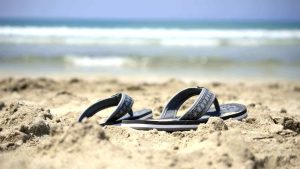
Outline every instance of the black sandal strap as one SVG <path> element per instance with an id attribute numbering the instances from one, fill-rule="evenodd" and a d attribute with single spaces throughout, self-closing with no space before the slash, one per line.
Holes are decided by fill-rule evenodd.
<path id="1" fill-rule="evenodd" d="M 78 120 L 78 122 L 81 122 L 84 118 L 88 118 L 91 117 L 98 112 L 105 109 L 110 107 L 117 106 L 117 107 L 113 112 L 106 120 L 104 123 L 109 122 L 116 121 L 127 113 L 129 113 L 131 117 L 133 115 L 132 110 L 132 106 L 134 102 L 132 98 L 126 94 L 124 93 L 117 93 L 117 94 L 112 96 L 109 98 L 101 100 L 93 104 L 84 111 L 81 115 Z"/>
<path id="2" fill-rule="evenodd" d="M 188 110 L 181 118 L 180 116 L 180 120 L 196 120 L 200 118 L 201 116 L 207 112 L 213 103 L 215 104 L 216 110 L 220 110 L 220 108 L 217 100 L 214 94 L 207 89 L 203 87 L 198 87 L 196 88 L 188 88 L 183 90 L 178 93 L 172 98 L 170 100 L 165 107 L 162 113 L 161 118 L 162 119 L 169 119 L 176 118 L 177 111 L 184 102 L 193 96 L 199 95 L 198 97 L 193 104 Z"/>

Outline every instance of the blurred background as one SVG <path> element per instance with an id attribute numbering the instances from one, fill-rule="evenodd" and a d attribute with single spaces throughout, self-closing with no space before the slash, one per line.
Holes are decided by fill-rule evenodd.
<path id="1" fill-rule="evenodd" d="M 63 0 L 42 1 L 38 0 L 23 1 L 13 0 L 2 0 L 0 7 L 0 73 L 6 75 L 22 74 L 27 75 L 66 74 L 143 75 L 177 77 L 206 78 L 262 78 L 299 80 L 300 76 L 300 0 L 228 0 L 224 1 L 208 0 L 153 0 L 149 1 L 129 0 Z"/>

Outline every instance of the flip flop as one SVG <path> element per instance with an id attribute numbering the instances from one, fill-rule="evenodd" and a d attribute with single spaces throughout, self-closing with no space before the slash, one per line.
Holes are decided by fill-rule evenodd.
<path id="1" fill-rule="evenodd" d="M 80 116 L 77 122 L 81 122 L 84 118 L 89 118 L 96 114 L 98 112 L 105 109 L 115 106 L 117 106 L 116 108 L 107 118 L 103 119 L 100 125 L 116 125 L 120 124 L 122 120 L 135 120 L 140 119 L 140 120 L 144 119 L 148 119 L 153 117 L 151 109 L 143 109 L 139 111 L 133 112 L 132 110 L 132 106 L 134 102 L 132 98 L 126 94 L 124 93 L 118 93 L 106 99 L 100 100 L 88 107 Z"/>
<path id="2" fill-rule="evenodd" d="M 246 106 L 239 104 L 235 103 L 219 105 L 219 103 L 214 93 L 203 87 L 197 87 L 195 88 L 188 88 L 181 91 L 169 100 L 162 112 L 160 119 L 140 120 L 123 120 L 121 124 L 122 127 L 130 127 L 136 129 L 145 130 L 149 130 L 154 129 L 166 131 L 181 131 L 197 129 L 198 125 L 202 123 L 206 123 L 211 116 L 219 117 L 225 120 L 232 118 L 232 119 L 241 120 L 247 117 L 247 111 Z M 180 117 L 176 117 L 177 112 L 184 102 L 193 96 L 195 96 L 198 95 L 198 96 L 193 105 L 189 108 L 185 114 Z M 215 106 L 211 108 L 212 104 Z"/>

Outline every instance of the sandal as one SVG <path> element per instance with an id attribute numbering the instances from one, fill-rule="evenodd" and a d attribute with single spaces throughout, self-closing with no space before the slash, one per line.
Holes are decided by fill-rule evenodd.
<path id="1" fill-rule="evenodd" d="M 121 124 L 122 127 L 130 127 L 136 129 L 145 130 L 149 130 L 154 129 L 166 131 L 181 131 L 197 129 L 198 125 L 202 123 L 206 123 L 211 116 L 219 117 L 225 120 L 232 118 L 232 119 L 241 120 L 247 117 L 247 111 L 246 106 L 240 104 L 234 103 L 220 105 L 214 93 L 203 87 L 197 87 L 195 88 L 188 88 L 181 91 L 169 100 L 162 112 L 160 119 L 140 120 L 142 119 L 134 120 L 123 120 Z M 180 117 L 176 116 L 177 112 L 184 102 L 193 96 L 195 96 L 198 95 L 198 96 L 192 106 Z M 210 108 L 213 103 L 214 107 Z"/>
<path id="2" fill-rule="evenodd" d="M 115 110 L 111 113 L 109 117 L 105 118 L 100 124 L 101 125 L 116 125 L 120 124 L 122 120 L 135 120 L 139 119 L 139 120 L 152 118 L 153 117 L 151 109 L 143 109 L 139 111 L 133 112 L 132 110 L 132 106 L 134 102 L 132 98 L 126 94 L 124 93 L 118 93 L 108 98 L 98 101 L 86 109 L 80 116 L 77 122 L 81 122 L 84 118 L 89 118 L 96 114 L 98 112 L 107 108 L 114 107 L 112 106 L 117 106 Z"/>

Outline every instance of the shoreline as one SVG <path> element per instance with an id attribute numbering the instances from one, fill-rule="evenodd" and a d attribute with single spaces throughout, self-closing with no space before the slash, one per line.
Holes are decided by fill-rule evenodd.
<path id="1" fill-rule="evenodd" d="M 6 73 L 0 72 L 0 79 L 15 78 L 19 79 L 22 78 L 30 78 L 34 79 L 43 78 L 48 78 L 58 80 L 70 79 L 75 78 L 80 78 L 85 80 L 89 80 L 91 81 L 99 79 L 113 80 L 119 80 L 123 82 L 128 82 L 141 83 L 145 82 L 158 83 L 163 83 L 172 80 L 178 80 L 182 81 L 186 83 L 190 83 L 192 82 L 197 83 L 206 82 L 204 83 L 213 82 L 217 82 L 236 83 L 243 82 L 248 83 L 246 82 L 255 83 L 274 83 L 278 82 L 283 83 L 287 82 L 288 83 L 300 83 L 300 79 L 289 78 L 273 77 L 218 77 L 214 76 L 208 77 L 198 76 L 200 77 L 190 76 L 185 77 L 174 75 L 168 75 L 154 74 L 156 73 L 150 74 L 130 74 L 132 75 L 120 74 L 119 75 L 112 73 L 113 74 L 105 73 L 106 74 L 100 73 L 50 73 L 46 75 L 44 73 L 38 74 L 39 73 L 34 74 L 22 73 Z"/>

